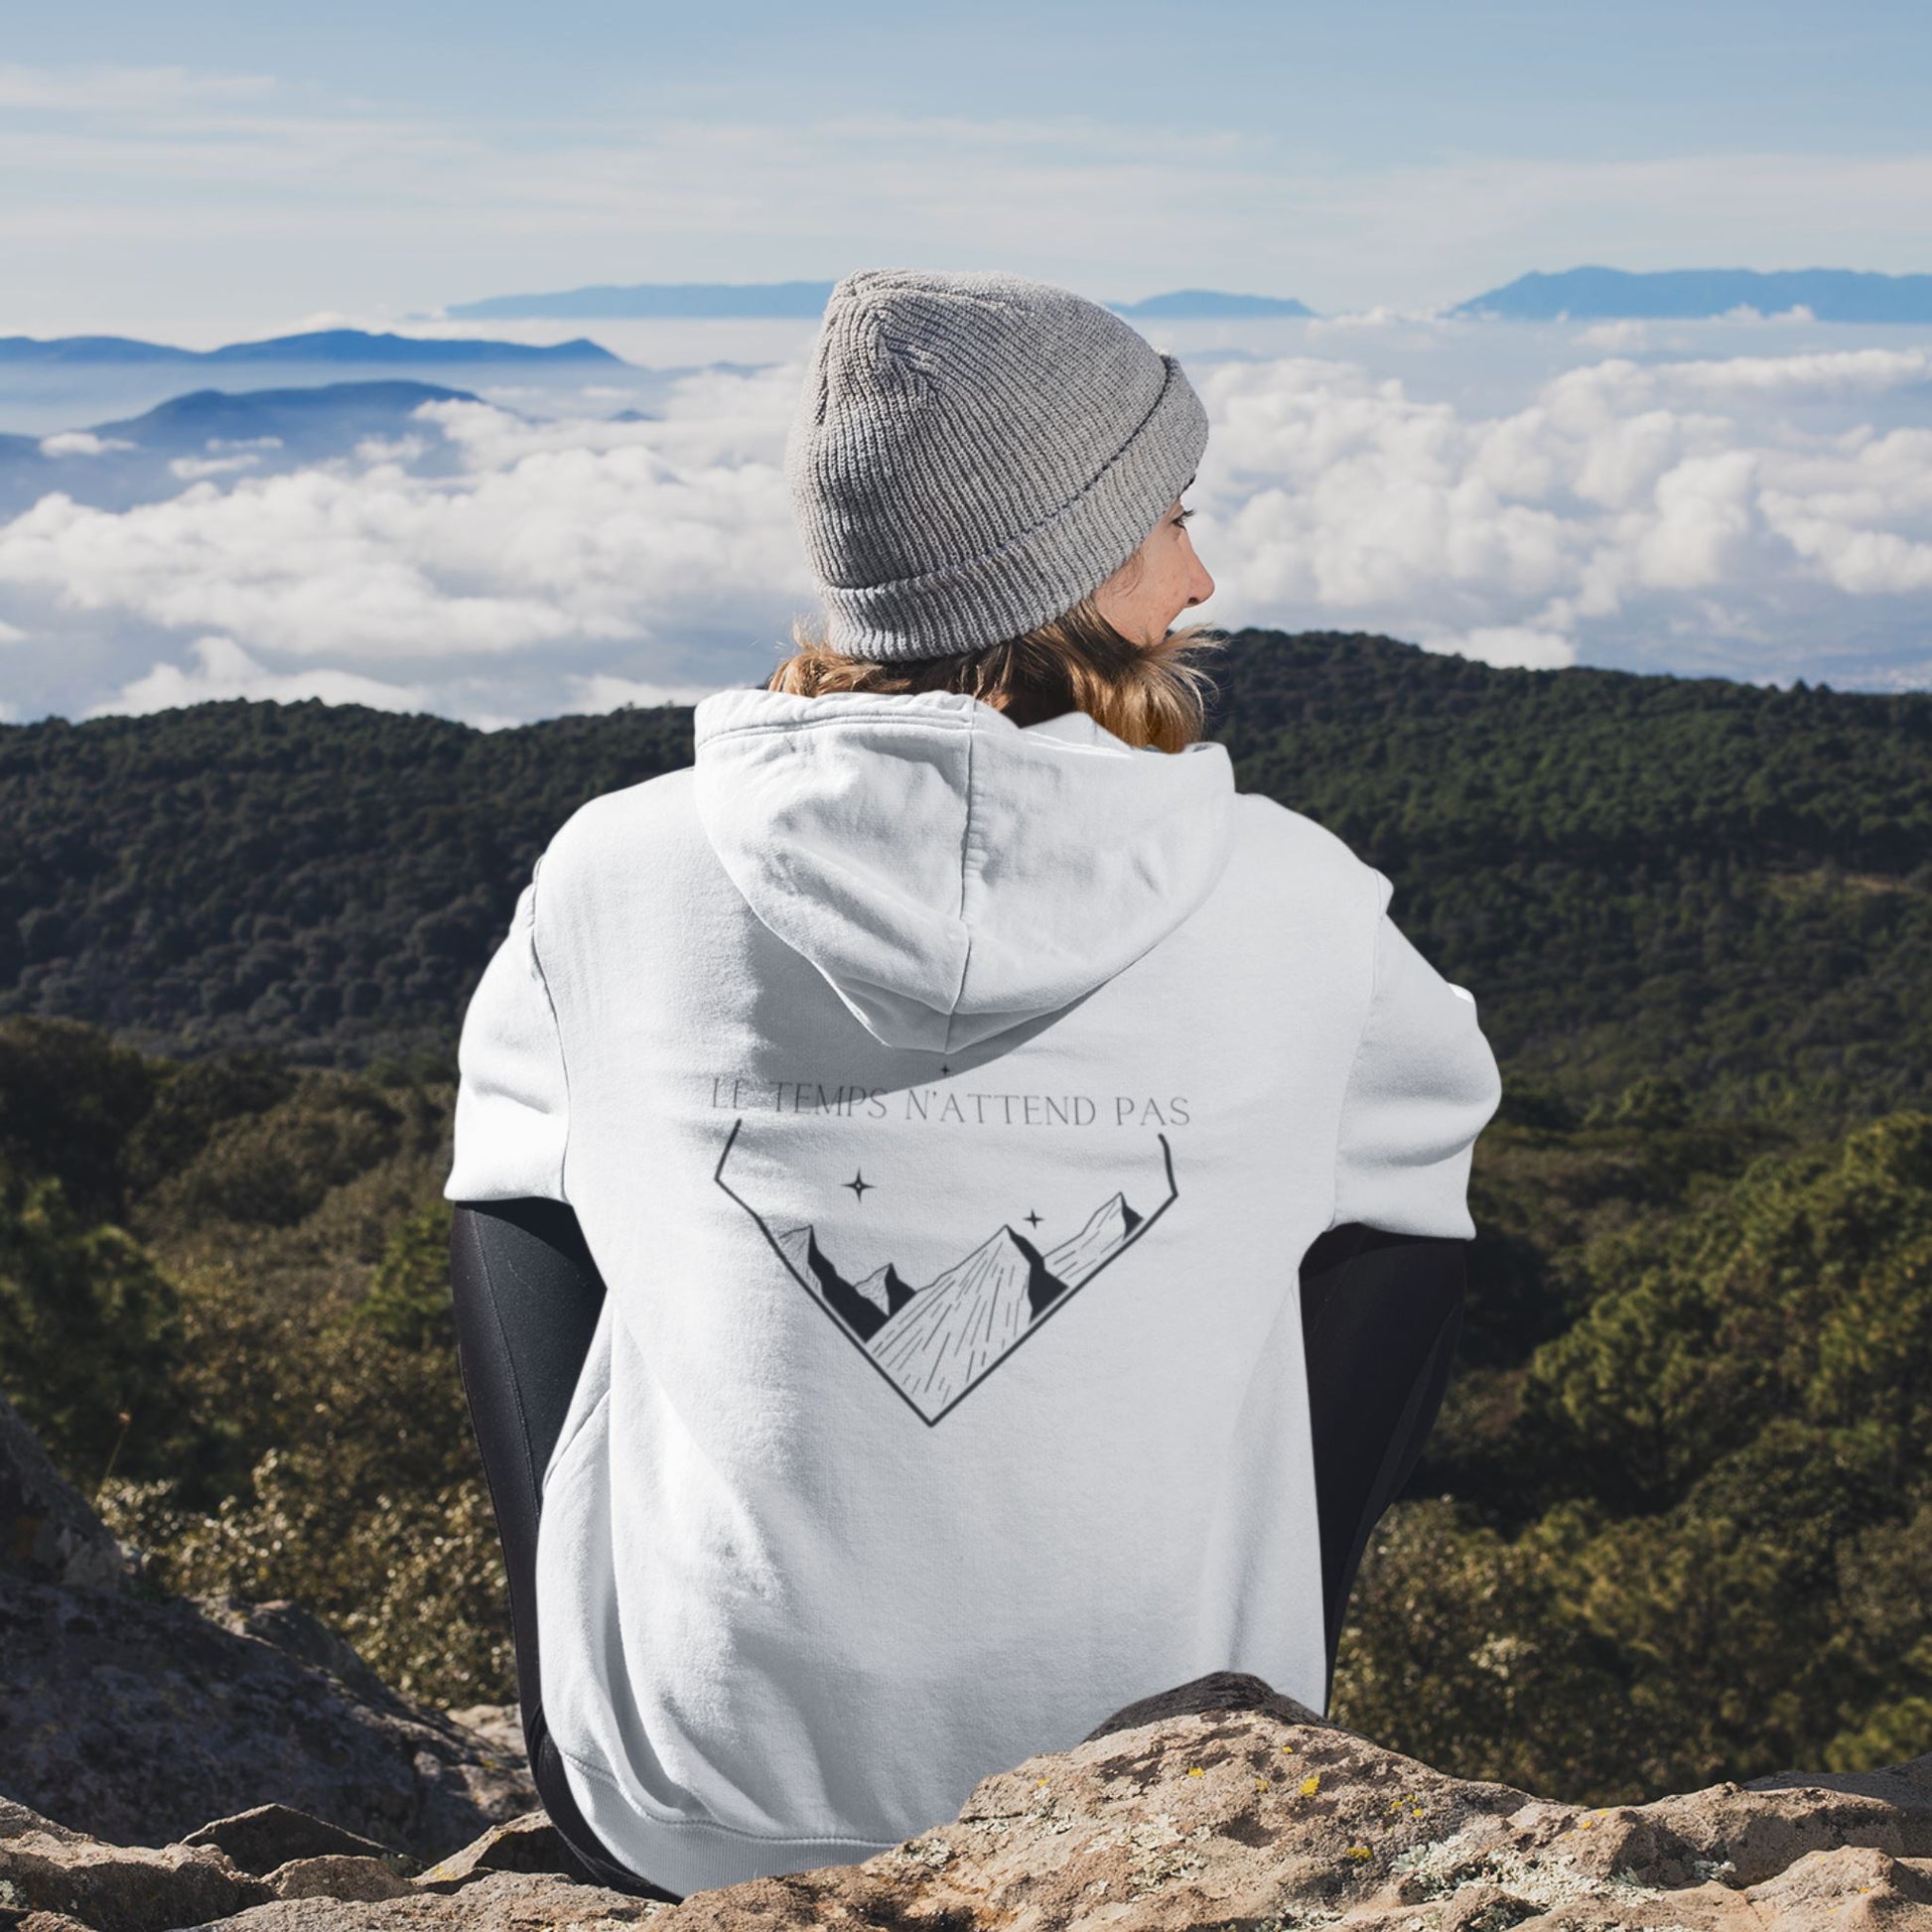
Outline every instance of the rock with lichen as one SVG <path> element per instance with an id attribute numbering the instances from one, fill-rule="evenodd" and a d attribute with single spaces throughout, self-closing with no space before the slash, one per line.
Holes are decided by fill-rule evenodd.
<path id="1" fill-rule="evenodd" d="M 1318 1718 L 1250 1676 L 1218 1674 L 1119 1714 L 1072 1750 L 1036 1756 L 978 1785 L 958 1817 L 866 1861 L 698 1892 L 673 1905 L 571 1881 L 562 1845 L 537 1812 L 405 1880 L 390 1862 L 351 1853 L 310 1855 L 255 1877 L 211 1844 L 125 1855 L 69 1833 L 36 1845 L 44 1875 L 33 1901 L 100 1932 L 160 1932 L 160 1917 L 86 1918 L 90 1898 L 177 1897 L 163 1887 L 225 1883 L 234 1909 L 202 1922 L 222 1932 L 434 1932 L 434 1928 L 595 1928 L 650 1923 L 654 1932 L 802 1932 L 842 1924 L 959 1932 L 1006 1926 L 1030 1932 L 1175 1932 L 1186 1926 L 1277 1932 L 1331 1926 L 1370 1932 L 1785 1932 L 1932 1924 L 1932 1755 L 1879 1773 L 1810 1777 L 1794 1772 L 1630 1806 L 1587 1808 L 1538 1798 L 1507 1786 L 1454 1779 Z M 63 1858 L 100 1872 L 130 1860 L 120 1890 L 61 1888 L 44 1871 Z M 56 1920 L 25 1919 L 26 1932 L 69 1932 Z"/>
<path id="2" fill-rule="evenodd" d="M 534 1802 L 513 1712 L 428 1713 L 384 1688 L 345 1643 L 297 1605 L 150 1600 L 117 1548 L 0 1404 L 0 1512 L 12 1510 L 12 1543 L 0 1545 L 0 1924 L 28 1932 L 575 1932 L 652 1922 L 654 1932 L 809 1932 L 842 1924 L 932 1932 L 1313 1928 L 1379 1932 L 1810 1932 L 1811 1928 L 1932 1927 L 1932 1754 L 1880 1772 L 1833 1775 L 1792 1773 L 1630 1805 L 1588 1809 L 1449 1776 L 1328 1722 L 1250 1675 L 1220 1672 L 1125 1707 L 1070 1750 L 1039 1755 L 980 1783 L 959 1815 L 868 1860 L 699 1892 L 671 1904 L 575 1881 L 569 1852 Z"/>
<path id="3" fill-rule="evenodd" d="M 687 1898 L 658 1929 L 868 1923 L 1120 1927 L 1240 1926 L 1251 1932 L 1330 1925 L 1382 1932 L 1489 1932 L 1489 1928 L 1752 1928 L 1900 1923 L 1932 1902 L 1932 1755 L 1887 1773 L 1879 1790 L 1785 1777 L 1599 1811 L 1541 1799 L 1502 1785 L 1457 1780 L 1328 1723 L 1289 1716 L 1258 1681 L 1223 1677 L 1223 1707 L 1103 1730 L 1070 1751 L 1033 1759 L 977 1787 L 958 1819 L 860 1864 L 738 1886 Z"/>

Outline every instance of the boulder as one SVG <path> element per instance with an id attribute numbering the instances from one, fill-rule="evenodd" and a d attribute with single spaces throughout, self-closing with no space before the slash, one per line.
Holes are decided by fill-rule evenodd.
<path id="1" fill-rule="evenodd" d="M 1932 1924 L 1932 1755 L 1883 1772 L 1817 1777 L 1795 1772 L 1630 1806 L 1590 1808 L 1544 1800 L 1503 1785 L 1453 1779 L 1309 1713 L 1253 1677 L 1223 1672 L 1119 1712 L 1072 1750 L 1039 1755 L 980 1783 L 958 1816 L 869 1860 L 657 1901 L 574 1882 L 551 1866 L 561 1848 L 540 1810 L 487 1832 L 411 1883 L 382 1859 L 341 1850 L 294 1858 L 261 1877 L 243 1869 L 221 1839 L 255 1862 L 315 1823 L 253 1824 L 251 1840 L 228 1818 L 162 1852 L 128 1852 L 50 1827 L 17 1805 L 0 1814 L 0 1851 L 34 1881 L 8 1901 L 23 1932 L 155 1932 L 192 1923 L 205 1932 L 535 1932 L 652 1924 L 653 1932 L 805 1932 L 838 1925 L 931 1932 L 1014 1926 L 1030 1932 L 1173 1932 L 1195 1927 L 1271 1932 L 1317 1926 L 1367 1932 L 1794 1932 Z M 176 1915 L 204 1894 L 227 1908 L 193 1921 Z"/>
<path id="2" fill-rule="evenodd" d="M 240 1871 L 217 1849 L 174 1846 L 159 1850 L 113 1846 L 63 1834 L 24 1832 L 0 1841 L 0 1900 L 15 1913 L 51 1913 L 74 1920 L 96 1932 L 164 1932 L 187 1924 L 228 1917 L 273 1895 L 268 1886 Z"/>
<path id="3" fill-rule="evenodd" d="M 389 1691 L 342 1637 L 297 1603 L 163 1599 L 80 1495 L 61 1477 L 16 1411 L 0 1395 L 0 1799 L 29 1808 L 44 1839 L 58 1820 L 123 1846 L 181 1842 L 211 1815 L 236 1833 L 284 1830 L 298 1813 L 333 1838 L 238 1862 L 256 1875 L 300 1856 L 376 1856 L 396 1850 L 428 1863 L 456 1852 L 493 1824 L 530 1811 L 536 1792 L 499 1712 L 488 1737 Z M 17 1836 L 0 1811 L 0 1842 Z"/>
<path id="4" fill-rule="evenodd" d="M 0 1792 L 44 1815 L 117 1843 L 156 1846 L 183 1839 L 208 1818 L 227 1818 L 268 1803 L 283 1805 L 427 1863 L 449 1856 L 494 1824 L 533 1809 L 537 1797 L 527 1774 L 443 1716 L 389 1693 L 364 1696 L 328 1669 L 229 1625 L 198 1602 L 149 1600 L 129 1592 L 63 1587 L 0 1570 Z"/>
<path id="5" fill-rule="evenodd" d="M 85 1843 L 87 1836 L 43 1817 L 24 1805 L 0 1795 L 0 1842 L 31 1835 L 71 1843 Z"/>
<path id="6" fill-rule="evenodd" d="M 257 1603 L 226 1595 L 201 1595 L 192 1599 L 207 1617 L 238 1635 L 253 1637 L 298 1660 L 330 1674 L 366 1705 L 407 1710 L 408 1706 L 366 1665 L 350 1643 L 301 1604 L 285 1598 Z"/>
<path id="7" fill-rule="evenodd" d="M 241 1870 L 264 1876 L 287 1863 L 342 1857 L 386 1860 L 394 1866 L 407 1863 L 379 1843 L 280 1803 L 255 1807 L 234 1816 L 215 1820 L 186 1835 L 182 1843 L 191 1847 L 205 1845 L 218 1848 Z"/>
<path id="8" fill-rule="evenodd" d="M 354 1902 L 374 1902 L 410 1895 L 412 1886 L 383 1859 L 357 1856 L 330 1855 L 295 1860 L 274 1869 L 265 1881 L 277 1899 L 324 1898 Z"/>
<path id="9" fill-rule="evenodd" d="M 539 1810 L 495 1828 L 460 1852 L 420 1874 L 414 1881 L 419 1889 L 447 1892 L 458 1890 L 491 1871 L 541 1872 L 574 1877 L 580 1867 L 545 1813 Z"/>
<path id="10" fill-rule="evenodd" d="M 603 1932 L 604 1928 L 630 1927 L 679 1908 L 547 1874 L 494 1872 L 453 1895 L 417 1892 L 412 1896 L 374 1903 L 310 1898 L 261 1904 L 212 1926 L 194 1927 L 194 1932 Z M 31 1932 L 69 1932 L 66 1927 L 34 1928 Z"/>
<path id="11" fill-rule="evenodd" d="M 959 1814 L 869 1860 L 700 1892 L 674 1904 L 573 1881 L 573 1860 L 534 1799 L 513 1708 L 426 1711 L 385 1688 L 343 1640 L 295 1603 L 161 1600 L 0 1399 L 0 1927 L 16 1932 L 537 1932 L 654 1924 L 654 1932 L 807 1932 L 838 1925 L 951 1932 L 1011 1925 L 1032 1932 L 1335 1927 L 1361 1932 L 1792 1932 L 1932 1924 L 1932 1754 L 1876 1772 L 1785 1773 L 1633 1805 L 1586 1808 L 1449 1776 L 1323 1719 L 1250 1674 L 1219 1672 L 1124 1707 L 1070 1750 L 1038 1755 L 978 1785 Z"/>
<path id="12" fill-rule="evenodd" d="M 1294 1699 L 1276 1691 L 1264 1680 L 1249 1673 L 1218 1671 L 1137 1701 L 1115 1712 L 1082 1740 L 1089 1743 L 1114 1733 L 1179 1717 L 1248 1711 L 1272 1717 L 1288 1724 L 1311 1725 L 1338 1730 L 1342 1728 Z"/>
<path id="13" fill-rule="evenodd" d="M 1252 1679 L 1223 1674 L 1121 1712 L 1070 1752 L 1038 1756 L 978 1786 L 958 1819 L 866 1862 L 691 1895 L 654 1932 L 864 1924 L 1119 1928 L 1338 1926 L 1368 1932 L 1577 1932 L 1577 1928 L 1733 1932 L 1908 1923 L 1932 1885 L 1932 1756 L 1873 1777 L 1878 1789 L 1836 1791 L 1807 1779 L 1765 1790 L 1724 1785 L 1638 1807 L 1587 1808 L 1539 1799 L 1506 1786 L 1456 1780 L 1305 1713 Z M 1184 1713 L 1131 1723 L 1151 1708 Z"/>

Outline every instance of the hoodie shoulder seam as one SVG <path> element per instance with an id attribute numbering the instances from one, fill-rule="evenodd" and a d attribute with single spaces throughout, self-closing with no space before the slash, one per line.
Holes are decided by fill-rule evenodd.
<path id="1" fill-rule="evenodd" d="M 960 889 L 957 915 L 964 937 L 959 977 L 953 992 L 946 1030 L 947 1050 L 951 1050 L 953 1036 L 970 970 L 975 944 L 975 934 L 966 916 L 967 897 L 977 838 L 978 820 L 975 786 L 978 734 L 972 730 L 972 719 L 962 721 L 967 727 L 966 767 L 964 783 L 965 822 L 961 844 Z"/>
<path id="2" fill-rule="evenodd" d="M 535 978 L 544 998 L 556 1043 L 558 1066 L 564 1090 L 564 1143 L 558 1154 L 557 1181 L 559 1199 L 569 1202 L 566 1174 L 574 1117 L 570 1096 L 571 1082 L 562 1028 L 555 997 L 538 945 L 537 918 L 539 903 L 539 879 L 547 852 L 538 858 L 532 870 L 530 912 L 530 958 Z"/>
<path id="3" fill-rule="evenodd" d="M 1341 1093 L 1330 1181 L 1330 1209 L 1327 1227 L 1332 1230 L 1339 1207 L 1340 1170 L 1350 1102 L 1363 1054 L 1376 1015 L 1376 1003 L 1380 988 L 1381 933 L 1390 897 L 1387 878 L 1372 868 L 1364 868 L 1371 873 L 1370 915 L 1368 926 L 1368 988 L 1362 1021 Z"/>

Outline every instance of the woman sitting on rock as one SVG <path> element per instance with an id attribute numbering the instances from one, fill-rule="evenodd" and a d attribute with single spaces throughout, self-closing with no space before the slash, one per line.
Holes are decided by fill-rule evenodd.
<path id="1" fill-rule="evenodd" d="M 1471 999 L 1437 975 L 1388 917 L 1389 882 L 1312 821 L 1235 785 L 1227 750 L 1204 739 L 1202 634 L 1171 627 L 1214 589 L 1184 527 L 1207 421 L 1182 369 L 1107 309 L 1018 277 L 881 270 L 839 284 L 818 335 L 785 468 L 825 618 L 762 687 L 722 691 L 697 707 L 695 766 L 592 800 L 552 840 L 466 1017 L 451 1197 L 461 1360 L 507 1558 L 522 1709 L 539 1791 L 591 1876 L 661 1897 L 869 1857 L 955 1815 L 980 1779 L 1083 1739 L 1121 1707 L 1209 1672 L 1241 1671 L 1325 1714 L 1343 1605 L 1368 1533 L 1413 1468 L 1440 1402 L 1460 1320 L 1469 1153 L 1500 1092 Z"/>

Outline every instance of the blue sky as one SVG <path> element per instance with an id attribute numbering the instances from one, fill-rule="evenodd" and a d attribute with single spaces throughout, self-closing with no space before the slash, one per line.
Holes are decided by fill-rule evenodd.
<path id="1" fill-rule="evenodd" d="M 1305 140 L 1346 163 L 1423 159 L 1445 149 L 1602 157 L 1782 141 L 1803 149 L 1890 152 L 1922 145 L 1931 101 L 1926 8 L 1898 0 L 1859 0 L 1844 6 L 1629 0 L 1615 6 L 1382 0 L 1314 6 L 1248 0 L 1182 6 L 1124 0 L 1075 7 L 983 0 L 971 7 L 927 8 L 855 0 L 809 10 L 793 4 L 519 4 L 473 0 L 454 35 L 448 9 L 345 0 L 325 10 L 263 9 L 256 0 L 197 0 L 171 7 L 81 3 L 68 9 L 15 10 L 6 33 L 8 59 L 26 65 L 93 65 L 111 48 L 113 65 L 272 74 L 285 83 L 431 113 L 484 116 L 506 127 L 526 118 L 644 109 L 708 116 L 880 108 L 946 115 L 1094 113 L 1131 120 L 1203 114 L 1246 132 L 1279 132 L 1291 118 Z"/>
<path id="2" fill-rule="evenodd" d="M 1532 267 L 1728 265 L 1932 269 L 1932 11 L 1920 4 L 1397 4 L 1015 5 L 927 10 L 856 0 L 838 6 L 474 3 L 463 12 L 346 0 L 325 11 L 210 4 L 83 4 L 11 13 L 0 52 L 0 242 L 7 256 L 10 330 L 150 329 L 187 338 L 337 313 L 380 317 L 507 290 L 596 280 L 820 278 L 883 259 L 1015 267 L 1122 298 L 1190 283 L 1298 295 L 1323 310 L 1446 304 Z"/>
<path id="3" fill-rule="evenodd" d="M 870 264 L 1015 269 L 1117 300 L 1187 286 L 1300 297 L 1322 314 L 1310 323 L 1159 327 L 1200 385 L 1215 429 L 1195 495 L 1197 542 L 1218 577 L 1210 621 L 1374 629 L 1508 665 L 1591 664 L 1897 688 L 1932 688 L 1932 329 L 1862 330 L 1742 316 L 1689 326 L 1473 324 L 1433 313 L 1532 269 L 1819 266 L 1932 272 L 1932 5 L 1697 0 L 1268 4 L 691 5 L 475 2 L 464 10 L 341 0 L 329 6 L 78 4 L 11 12 L 0 35 L 0 334 L 130 333 L 199 346 L 329 324 L 415 324 L 450 302 L 596 282 L 828 279 Z M 0 399 L 0 430 L 46 438 L 15 466 L 15 514 L 0 517 L 0 720 L 246 696 L 350 699 L 495 722 L 678 696 L 763 675 L 811 591 L 779 476 L 810 324 L 594 330 L 639 367 L 483 382 L 481 399 L 429 402 L 318 455 L 243 430 L 144 453 L 111 426 L 154 402 L 60 375 Z"/>

